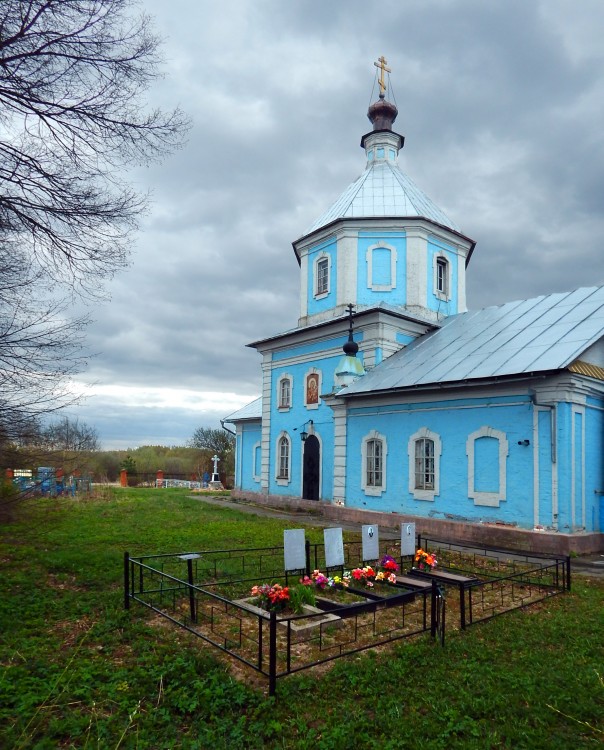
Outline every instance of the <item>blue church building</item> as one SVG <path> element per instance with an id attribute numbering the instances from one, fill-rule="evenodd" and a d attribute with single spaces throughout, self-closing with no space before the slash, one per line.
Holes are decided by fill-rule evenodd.
<path id="1" fill-rule="evenodd" d="M 393 129 L 398 109 L 387 100 L 382 70 L 379 99 L 367 111 L 372 129 L 360 139 L 366 160 L 364 171 L 293 245 L 300 273 L 300 313 L 297 327 L 251 344 L 262 356 L 262 396 L 225 420 L 236 427 L 236 493 L 285 505 L 302 500 L 322 502 L 348 510 L 388 513 L 438 531 L 438 523 L 455 522 L 459 538 L 468 538 L 469 529 L 494 527 L 567 538 L 566 549 L 602 550 L 604 542 L 604 286 L 557 293 L 473 311 L 466 309 L 466 270 L 476 245 L 397 165 L 404 138 Z"/>

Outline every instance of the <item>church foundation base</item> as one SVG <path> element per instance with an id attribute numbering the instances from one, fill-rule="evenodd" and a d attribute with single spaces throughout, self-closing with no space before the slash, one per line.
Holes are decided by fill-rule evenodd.
<path id="1" fill-rule="evenodd" d="M 271 495 L 233 490 L 231 498 L 237 501 L 253 503 L 260 506 L 272 507 L 295 512 L 317 514 L 335 523 L 342 522 L 364 524 L 373 523 L 385 529 L 399 530 L 401 523 L 414 522 L 419 534 L 449 540 L 525 551 L 565 555 L 574 554 L 582 555 L 604 552 L 604 533 L 583 533 L 569 534 L 527 530 L 503 525 L 455 521 L 367 510 L 336 505 L 329 502 L 307 500 L 285 496 Z"/>

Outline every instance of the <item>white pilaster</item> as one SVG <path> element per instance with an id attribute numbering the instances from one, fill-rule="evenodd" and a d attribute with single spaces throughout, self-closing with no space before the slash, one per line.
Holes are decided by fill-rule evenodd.
<path id="1" fill-rule="evenodd" d="M 300 257 L 300 318 L 304 318 L 308 313 L 308 274 L 309 270 L 308 253 L 306 252 Z"/>
<path id="2" fill-rule="evenodd" d="M 333 500 L 335 504 L 342 505 L 346 505 L 346 457 L 347 427 L 347 408 L 344 402 L 329 403 L 333 410 L 334 418 L 334 453 L 333 476 Z"/>
<path id="3" fill-rule="evenodd" d="M 466 292 L 466 258 L 463 253 L 459 252 L 457 256 L 457 284 L 458 312 L 462 313 L 467 311 Z"/>
<path id="4" fill-rule="evenodd" d="M 337 238 L 337 289 L 336 304 L 344 306 L 348 305 L 349 303 L 356 304 L 357 298 L 357 259 L 358 231 L 344 230 Z"/>
<path id="5" fill-rule="evenodd" d="M 420 228 L 407 228 L 406 233 L 407 263 L 407 282 L 406 295 L 407 299 L 406 306 L 410 309 L 427 307 L 427 258 L 428 252 L 427 233 Z"/>
<path id="6" fill-rule="evenodd" d="M 272 353 L 265 353 L 263 357 L 262 368 L 262 426 L 261 449 L 261 491 L 267 494 L 269 493 L 270 471 L 270 438 L 271 416 L 272 382 Z"/>

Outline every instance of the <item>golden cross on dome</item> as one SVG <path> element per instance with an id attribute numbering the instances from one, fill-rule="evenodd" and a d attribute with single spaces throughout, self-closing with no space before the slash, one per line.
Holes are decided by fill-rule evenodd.
<path id="1" fill-rule="evenodd" d="M 387 60 L 382 56 L 373 64 L 380 69 L 380 76 L 378 81 L 380 88 L 380 96 L 384 96 L 386 89 L 386 85 L 384 81 L 384 72 L 390 73 L 391 69 L 387 67 Z"/>

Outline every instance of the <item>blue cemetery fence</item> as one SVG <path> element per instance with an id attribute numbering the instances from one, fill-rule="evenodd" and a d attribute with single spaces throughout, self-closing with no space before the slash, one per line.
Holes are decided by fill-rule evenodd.
<path id="1" fill-rule="evenodd" d="M 61 468 L 49 467 L 38 467 L 36 471 L 19 469 L 7 470 L 7 476 L 22 496 L 37 495 L 53 497 L 62 496 L 73 496 L 78 492 L 90 492 L 92 485 L 92 480 L 90 476 L 83 476 L 73 475 L 66 477 Z"/>

